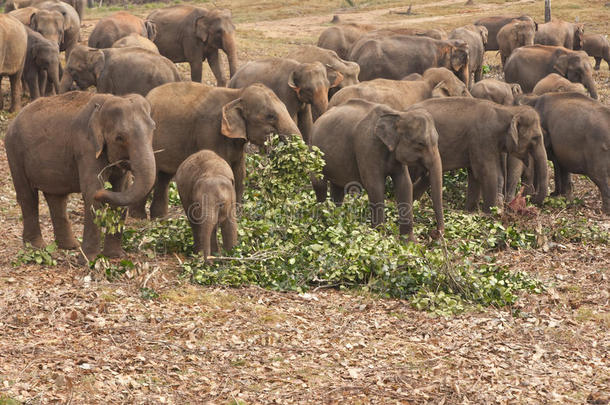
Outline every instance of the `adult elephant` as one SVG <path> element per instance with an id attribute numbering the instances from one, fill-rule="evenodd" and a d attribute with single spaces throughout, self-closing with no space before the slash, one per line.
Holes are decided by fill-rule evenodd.
<path id="1" fill-rule="evenodd" d="M 156 45 L 151 40 L 140 35 L 135 33 L 133 33 L 120 39 L 113 43 L 112 47 L 116 48 L 137 47 L 148 50 L 157 54 L 159 54 L 159 51 Z"/>
<path id="2" fill-rule="evenodd" d="M 16 18 L 28 27 L 41 34 L 45 38 L 54 42 L 59 46 L 63 42 L 64 30 L 64 17 L 60 12 L 56 11 L 40 10 L 34 7 L 29 7 L 12 11 L 8 14 Z"/>
<path id="3" fill-rule="evenodd" d="M 39 97 L 47 95 L 47 81 L 51 83 L 55 92 L 59 93 L 59 69 L 60 65 L 59 54 L 59 49 L 56 43 L 43 37 L 40 33 L 26 27 L 28 39 L 27 51 L 23 76 L 25 82 L 27 83 L 30 94 L 30 98 L 34 100 Z"/>
<path id="4" fill-rule="evenodd" d="M 430 68 L 425 71 L 421 79 L 413 81 L 381 79 L 375 79 L 371 81 L 367 81 L 342 89 L 333 96 L 329 104 L 329 108 L 343 104 L 354 98 L 360 98 L 376 103 L 385 104 L 396 110 L 404 110 L 416 103 L 429 98 L 437 97 L 470 96 L 465 84 L 456 77 L 452 72 L 445 68 Z"/>
<path id="5" fill-rule="evenodd" d="M 15 10 L 22 9 L 30 7 L 37 7 L 38 4 L 49 0 L 10 0 L 6 2 L 5 8 L 5 12 L 8 13 Z M 69 5 L 74 8 L 78 15 L 81 22 L 84 16 L 84 11 L 86 7 L 86 0 L 61 0 L 63 2 Z M 59 3 L 60 0 L 54 0 L 54 2 Z"/>
<path id="6" fill-rule="evenodd" d="M 153 145 L 157 167 L 157 180 L 150 210 L 151 218 L 167 216 L 169 182 L 176 172 L 179 166 L 188 156 L 202 149 L 212 150 L 229 163 L 234 175 L 237 200 L 241 202 L 244 188 L 245 166 L 245 147 L 248 142 L 262 146 L 271 134 L 278 134 L 282 136 L 300 135 L 299 131 L 287 111 L 285 106 L 271 90 L 263 85 L 256 84 L 240 89 L 215 88 L 198 83 L 185 82 L 166 84 L 151 91 L 147 97 L 152 107 L 152 116 L 157 125 L 154 135 Z M 130 208 L 130 215 L 139 218 L 146 218 L 145 204 L 147 199 L 143 199 Z"/>
<path id="7" fill-rule="evenodd" d="M 457 40 L 461 40 L 468 44 L 468 69 L 473 80 L 468 82 L 470 83 L 479 82 L 482 78 L 482 72 L 485 49 L 485 45 L 488 40 L 488 30 L 483 26 L 467 25 L 467 26 L 456 28 L 449 35 L 449 39 Z"/>
<path id="8" fill-rule="evenodd" d="M 302 63 L 308 63 L 319 62 L 326 66 L 328 80 L 331 82 L 336 82 L 340 74 L 342 77 L 337 86 L 329 89 L 329 99 L 338 91 L 343 88 L 359 83 L 358 78 L 360 68 L 358 64 L 354 62 L 344 60 L 340 58 L 335 51 L 330 50 L 311 45 L 301 45 L 287 57 Z"/>
<path id="9" fill-rule="evenodd" d="M 160 53 L 174 62 L 189 62 L 191 70 L 191 79 L 196 82 L 202 82 L 202 63 L 206 58 L 219 86 L 224 87 L 227 82 L 222 72 L 219 54 L 219 48 L 227 54 L 231 78 L 235 73 L 237 66 L 237 55 L 235 39 L 235 27 L 232 22 L 230 10 L 221 9 L 208 10 L 203 8 L 186 5 L 177 5 L 153 11 L 147 18 L 157 26 L 157 34 L 154 41 L 159 49 Z"/>
<path id="10" fill-rule="evenodd" d="M 597 99 L 598 95 L 592 73 L 592 68 L 585 52 L 569 50 L 563 47 L 539 45 L 517 48 L 509 58 L 504 66 L 505 80 L 510 83 L 519 83 L 524 92 L 531 92 L 538 81 L 551 73 L 556 73 L 575 83 L 582 83 L 589 92 L 592 98 Z"/>
<path id="11" fill-rule="evenodd" d="M 519 84 L 513 83 L 508 83 L 495 79 L 490 78 L 482 80 L 474 85 L 471 90 L 471 95 L 476 98 L 489 100 L 502 105 L 514 105 L 515 101 L 515 98 L 523 93 Z"/>
<path id="12" fill-rule="evenodd" d="M 8 76 L 10 80 L 11 90 L 11 103 L 10 112 L 18 111 L 21 107 L 21 82 L 27 51 L 27 46 L 28 40 L 25 26 L 15 18 L 9 15 L 3 14 L 0 17 L 0 109 L 4 109 L 4 100 L 1 88 L 1 84 L 3 76 Z"/>
<path id="13" fill-rule="evenodd" d="M 45 1 L 35 5 L 39 10 L 54 11 L 59 12 L 63 17 L 63 32 L 59 39 L 60 51 L 65 51 L 66 58 L 68 58 L 73 48 L 77 45 L 80 40 L 80 20 L 76 11 L 73 7 L 68 4 L 61 1 Z M 55 28 L 45 23 L 38 19 L 38 12 L 32 19 L 30 24 L 32 29 L 39 32 L 48 39 L 55 40 L 47 34 L 47 30 L 53 30 L 49 32 L 55 32 Z"/>
<path id="14" fill-rule="evenodd" d="M 124 11 L 120 11 L 110 16 L 104 18 L 99 21 L 91 33 L 88 40 L 88 46 L 94 48 L 110 48 L 118 40 L 133 33 L 138 34 L 149 39 L 149 40 L 154 41 L 156 34 L 156 27 L 152 22 L 144 20 L 129 13 Z"/>
<path id="15" fill-rule="evenodd" d="M 84 200 L 84 231 L 82 243 L 82 250 L 88 260 L 93 260 L 100 251 L 100 230 L 94 222 L 93 209 L 100 208 L 100 201 L 120 206 L 130 204 L 146 195 L 154 183 L 155 165 L 152 146 L 152 135 L 155 124 L 150 116 L 150 105 L 143 97 L 136 95 L 122 97 L 84 92 L 72 92 L 67 94 L 42 98 L 28 105 L 10 125 L 5 140 L 6 151 L 17 199 L 21 207 L 24 222 L 23 241 L 39 248 L 45 247 L 39 224 L 39 191 L 43 192 L 48 203 L 57 244 L 61 249 L 76 249 L 79 244 L 72 232 L 66 210 L 67 198 L 70 193 L 81 192 Z M 122 254 L 120 233 L 105 235 L 104 256 L 114 257 Z M 125 171 L 120 167 L 128 167 L 134 175 L 133 186 L 120 191 Z M 103 189 L 106 180 L 112 184 L 112 191 Z"/>
<path id="16" fill-rule="evenodd" d="M 488 41 L 485 47 L 486 52 L 487 51 L 499 50 L 497 39 L 497 34 L 503 26 L 510 23 L 514 20 L 525 21 L 533 25 L 537 31 L 538 25 L 530 16 L 524 15 L 516 15 L 512 16 L 506 15 L 500 15 L 498 16 L 491 16 L 482 18 L 474 22 L 474 25 L 478 25 L 485 26 L 488 31 Z"/>
<path id="17" fill-rule="evenodd" d="M 558 20 L 539 25 L 534 40 L 535 44 L 557 46 L 561 46 L 569 49 L 578 50 L 582 49 L 584 30 L 584 24 L 580 23 L 571 23 L 564 21 Z"/>
<path id="18" fill-rule="evenodd" d="M 496 37 L 501 57 L 502 66 L 504 66 L 506 61 L 515 49 L 524 46 L 529 46 L 534 45 L 535 27 L 533 23 L 528 21 L 513 20 L 513 21 L 503 26 L 499 31 Z"/>
<path id="19" fill-rule="evenodd" d="M 539 81 L 534 88 L 532 92 L 535 95 L 542 95 L 546 93 L 557 92 L 577 92 L 582 94 L 587 95 L 587 91 L 582 84 L 578 83 L 574 83 L 570 81 L 564 77 L 559 75 L 555 73 L 551 73 Z"/>
<path id="20" fill-rule="evenodd" d="M 481 193 L 483 197 L 483 212 L 489 212 L 491 207 L 502 202 L 498 197 L 503 190 L 505 177 L 504 155 L 524 159 L 534 156 L 539 192 L 534 198 L 535 204 L 542 204 L 547 194 L 548 176 L 547 159 L 538 115 L 533 108 L 526 106 L 504 106 L 485 100 L 457 97 L 459 98 L 428 99 L 415 105 L 411 109 L 423 108 L 432 115 L 439 135 L 438 145 L 444 171 L 468 168 L 468 188 L 466 206 L 467 211 L 475 210 L 478 206 Z M 429 181 L 424 174 L 414 185 L 414 197 L 419 198 L 428 187 Z M 412 174 L 416 177 L 424 170 L 413 167 Z"/>
<path id="21" fill-rule="evenodd" d="M 595 58 L 596 63 L 594 69 L 599 71 L 601 63 L 601 59 L 605 60 L 610 70 L 610 43 L 605 35 L 598 34 L 592 35 L 585 35 L 583 38 L 583 50 L 590 56 Z"/>
<path id="22" fill-rule="evenodd" d="M 524 103 L 533 106 L 540 116 L 546 146 L 549 159 L 553 162 L 555 178 L 555 190 L 552 195 L 560 195 L 571 196 L 572 188 L 570 173 L 583 174 L 588 176 L 601 191 L 603 213 L 610 214 L 610 108 L 584 95 L 573 93 L 551 93 L 536 97 L 528 97 L 523 99 Z M 513 191 L 521 174 L 521 166 L 509 168 L 508 188 Z"/>
<path id="23" fill-rule="evenodd" d="M 152 89 L 166 83 L 182 81 L 181 76 L 174 63 L 159 54 L 140 48 L 116 48 L 100 49 L 90 48 L 83 45 L 77 45 L 68 59 L 65 72 L 61 80 L 60 89 L 62 93 L 68 91 L 75 81 L 80 90 L 85 90 L 91 86 L 96 86 L 98 92 L 120 95 L 135 93 L 144 96 Z"/>
<path id="24" fill-rule="evenodd" d="M 343 78 L 342 75 L 336 75 L 334 83 L 330 83 L 327 77 L 326 67 L 319 62 L 309 63 L 300 63 L 292 59 L 276 58 L 269 58 L 247 63 L 239 69 L 229 83 L 229 88 L 242 88 L 257 82 L 263 84 L 272 90 L 286 106 L 288 112 L 298 126 L 304 139 L 308 142 L 312 123 L 327 110 L 328 98 L 329 89 L 338 86 Z"/>
<path id="25" fill-rule="evenodd" d="M 399 212 L 399 230 L 401 235 L 405 235 L 413 241 L 413 197 L 412 183 L 407 166 L 418 164 L 428 168 L 433 185 L 432 196 L 438 231 L 442 234 L 444 227 L 442 200 L 442 170 L 438 147 L 438 136 L 432 116 L 423 109 L 414 109 L 407 112 L 399 112 L 383 104 L 372 103 L 360 99 L 356 99 L 331 109 L 314 124 L 312 135 L 312 144 L 320 148 L 324 155 L 323 180 L 313 180 L 313 185 L 318 201 L 324 201 L 327 197 L 327 184 L 331 183 L 331 197 L 336 204 L 342 203 L 347 188 L 356 185 L 363 187 L 367 191 L 371 213 L 371 223 L 374 228 L 384 221 L 385 180 L 388 176 L 392 178 Z"/>
<path id="26" fill-rule="evenodd" d="M 328 49 L 336 52 L 341 59 L 347 60 L 353 44 L 359 40 L 366 33 L 375 29 L 373 26 L 353 23 L 346 23 L 330 27 L 326 29 L 321 33 L 317 43 L 317 47 Z"/>
<path id="27" fill-rule="evenodd" d="M 468 44 L 461 40 L 439 40 L 423 37 L 398 35 L 373 39 L 363 39 L 354 44 L 349 59 L 358 63 L 361 68 L 359 81 L 371 80 L 377 78 L 382 78 L 398 80 L 412 73 L 418 73 L 423 74 L 425 70 L 431 67 L 444 67 L 452 70 L 468 87 L 469 75 L 469 55 Z"/>

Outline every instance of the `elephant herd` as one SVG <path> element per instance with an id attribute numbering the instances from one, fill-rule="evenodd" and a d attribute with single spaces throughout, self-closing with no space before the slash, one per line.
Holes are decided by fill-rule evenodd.
<path id="1" fill-rule="evenodd" d="M 321 148 L 325 162 L 322 178 L 311 180 L 318 201 L 326 200 L 329 186 L 331 199 L 339 205 L 352 184 L 360 184 L 368 193 L 373 227 L 384 221 L 385 179 L 391 177 L 398 205 L 400 235 L 414 241 L 412 203 L 429 189 L 439 235 L 443 233 L 443 172 L 462 168 L 468 171 L 466 210 L 476 210 L 482 197 L 484 212 L 513 198 L 519 181 L 527 185 L 535 203 L 542 204 L 548 192 L 548 159 L 553 162 L 556 195 L 571 194 L 570 173 L 587 174 L 601 191 L 603 211 L 610 214 L 610 108 L 600 103 L 587 53 L 595 58 L 597 70 L 602 59 L 608 60 L 608 41 L 603 35 L 584 35 L 584 25 L 558 21 L 538 25 L 530 16 L 490 16 L 447 33 L 440 29 L 386 28 L 339 22 L 321 32 L 317 45 L 301 45 L 286 57 L 263 58 L 238 66 L 234 23 L 228 10 L 179 5 L 156 9 L 145 20 L 122 11 L 98 21 L 85 45 L 80 43 L 80 20 L 84 5 L 52 0 L 13 0 L 0 18 L 0 74 L 11 77 L 12 111 L 19 110 L 22 76 L 34 101 L 25 107 L 10 124 L 5 141 L 8 160 L 24 223 L 23 240 L 38 248 L 43 246 L 38 214 L 39 190 L 48 202 L 57 245 L 67 250 L 79 247 L 66 214 L 67 194 L 81 192 L 85 204 L 84 233 L 81 248 L 86 260 L 100 253 L 101 237 L 93 212 L 102 203 L 129 207 L 130 217 L 147 218 L 146 201 L 151 192 L 150 218 L 167 216 L 169 183 L 175 177 L 183 207 L 191 225 L 197 251 L 206 259 L 218 249 L 216 231 L 221 228 L 224 248 L 230 249 L 237 241 L 236 207 L 244 193 L 246 143 L 263 146 L 271 134 L 302 137 L 309 145 Z M 482 77 L 484 52 L 499 50 L 506 81 Z M 110 258 L 122 255 L 121 234 L 106 234 L 102 253 Z M 207 60 L 218 87 L 201 84 L 203 60 Z M 184 80 L 175 66 L 179 61 L 190 64 L 191 81 Z M 219 50 L 228 55 L 229 79 L 222 71 Z M 59 51 L 66 51 L 66 63 L 60 64 Z M 93 85 L 98 93 L 86 92 Z"/>

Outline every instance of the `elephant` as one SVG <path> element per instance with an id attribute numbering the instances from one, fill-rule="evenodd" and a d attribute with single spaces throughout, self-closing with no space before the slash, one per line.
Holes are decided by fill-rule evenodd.
<path id="1" fill-rule="evenodd" d="M 595 82 L 592 75 L 592 69 L 586 53 L 582 51 L 573 51 L 562 47 L 539 45 L 517 48 L 508 59 L 504 68 L 505 80 L 510 83 L 519 83 L 524 92 L 531 92 L 537 83 L 550 73 L 557 73 L 575 83 L 582 83 L 594 99 L 598 98 Z"/>
<path id="2" fill-rule="evenodd" d="M 402 35 L 425 37 L 440 40 L 447 40 L 448 36 L 447 32 L 441 29 L 431 29 L 423 30 L 414 28 L 404 27 L 397 27 L 391 28 L 376 29 L 372 31 L 366 33 L 361 36 L 359 40 L 363 38 L 370 39 L 385 37 L 387 36 Z"/>
<path id="3" fill-rule="evenodd" d="M 227 162 L 216 153 L 210 150 L 202 150 L 191 155 L 178 167 L 175 177 L 177 187 L 181 201 L 192 230 L 194 242 L 193 251 L 197 253 L 201 252 L 206 262 L 210 261 L 211 253 L 218 252 L 217 233 L 217 227 L 220 226 L 222 232 L 223 248 L 228 251 L 236 245 L 237 239 L 236 196 L 235 192 L 233 171 Z"/>
<path id="4" fill-rule="evenodd" d="M 515 104 L 515 98 L 523 93 L 520 85 L 516 83 L 508 83 L 490 78 L 482 80 L 474 85 L 470 91 L 471 95 L 476 98 L 489 100 L 499 104 L 511 106 Z"/>
<path id="5" fill-rule="evenodd" d="M 412 186 L 408 168 L 413 164 L 420 164 L 428 169 L 431 174 L 433 207 L 435 212 L 437 230 L 441 235 L 444 231 L 444 223 L 442 203 L 442 170 L 438 147 L 438 136 L 432 116 L 423 109 L 411 109 L 407 112 L 401 112 L 382 104 L 373 103 L 360 99 L 355 99 L 331 109 L 314 123 L 312 134 L 312 144 L 320 148 L 324 155 L 323 179 L 313 179 L 313 186 L 318 202 L 326 201 L 328 181 L 331 185 L 331 198 L 337 204 L 341 204 L 346 191 L 355 186 L 364 188 L 368 194 L 371 213 L 371 223 L 374 228 L 384 221 L 384 198 L 386 177 L 391 176 L 397 202 L 399 217 L 399 233 L 415 241 L 413 233 Z"/>
<path id="6" fill-rule="evenodd" d="M 610 70 L 610 43 L 605 35 L 597 34 L 593 34 L 591 35 L 585 35 L 583 38 L 583 50 L 590 56 L 595 58 L 596 63 L 594 69 L 599 71 L 601 63 L 601 60 L 604 59 L 608 65 Z"/>
<path id="7" fill-rule="evenodd" d="M 112 47 L 114 48 L 137 47 L 159 54 L 159 51 L 156 45 L 150 40 L 136 33 L 133 33 L 120 39 L 113 43 Z"/>
<path id="8" fill-rule="evenodd" d="M 27 52 L 24 66 L 23 77 L 28 86 L 30 94 L 30 98 L 34 100 L 41 96 L 47 96 L 47 79 L 51 82 L 56 93 L 59 93 L 59 71 L 60 65 L 59 52 L 59 48 L 57 44 L 45 38 L 39 33 L 31 29 L 26 27 L 27 35 Z"/>
<path id="9" fill-rule="evenodd" d="M 409 81 L 400 81 L 384 79 L 376 79 L 364 82 L 342 89 L 333 96 L 329 104 L 329 108 L 343 104 L 354 98 L 360 98 L 376 103 L 385 104 L 394 109 L 401 111 L 418 102 L 430 98 L 437 97 L 470 96 L 465 84 L 458 79 L 452 72 L 445 68 L 430 68 L 425 71 L 421 80 Z"/>
<path id="10" fill-rule="evenodd" d="M 361 39 L 352 48 L 349 59 L 358 63 L 361 68 L 359 81 L 371 80 L 377 78 L 382 78 L 398 80 L 413 72 L 423 74 L 425 70 L 431 67 L 444 67 L 452 70 L 468 87 L 469 75 L 469 55 L 468 44 L 461 40 L 437 40 L 425 37 L 419 37 L 399 35 L 374 39 Z"/>
<path id="11" fill-rule="evenodd" d="M 153 140 L 153 146 L 156 153 L 157 180 L 154 191 L 150 212 L 152 219 L 167 216 L 169 183 L 179 166 L 189 155 L 203 149 L 212 150 L 227 161 L 233 172 L 234 177 L 237 202 L 241 202 L 244 188 L 245 168 L 245 147 L 248 141 L 261 147 L 272 133 L 282 136 L 301 135 L 285 107 L 272 90 L 259 83 L 240 89 L 215 88 L 194 82 L 164 84 L 152 90 L 147 97 L 152 107 L 152 116 L 157 125 Z M 130 208 L 130 216 L 138 218 L 146 218 L 145 205 L 147 200 L 144 198 Z"/>
<path id="12" fill-rule="evenodd" d="M 479 82 L 482 78 L 482 70 L 484 62 L 485 46 L 488 40 L 488 30 L 483 26 L 468 25 L 466 26 L 454 29 L 449 35 L 449 39 L 456 40 L 462 40 L 468 44 L 468 70 L 473 78 L 472 82 L 469 78 L 469 83 Z"/>
<path id="13" fill-rule="evenodd" d="M 534 45 L 535 26 L 532 22 L 528 21 L 513 20 L 513 21 L 505 25 L 499 30 L 496 38 L 500 53 L 502 66 L 504 66 L 507 59 L 515 49 L 524 46 L 529 46 Z"/>
<path id="14" fill-rule="evenodd" d="M 232 22 L 230 10 L 221 9 L 208 10 L 203 8 L 186 5 L 177 5 L 153 11 L 147 18 L 157 26 L 157 35 L 154 40 L 161 54 L 174 62 L 189 62 L 191 71 L 191 80 L 201 83 L 202 77 L 202 63 L 206 58 L 219 86 L 224 87 L 227 82 L 222 72 L 219 55 L 219 48 L 227 54 L 231 78 L 237 69 L 237 53 L 235 41 L 235 27 Z"/>
<path id="15" fill-rule="evenodd" d="M 98 92 L 119 95 L 134 93 L 144 96 L 152 89 L 165 83 L 182 81 L 181 76 L 174 63 L 159 54 L 140 48 L 116 48 L 100 49 L 90 48 L 83 45 L 78 45 L 74 49 L 67 62 L 65 71 L 60 84 L 60 93 L 68 91 L 74 80 L 80 90 L 85 90 L 90 86 L 96 86 Z"/>
<path id="16" fill-rule="evenodd" d="M 587 175 L 596 185 L 600 191 L 602 199 L 602 209 L 605 214 L 610 214 L 610 107 L 579 93 L 568 92 L 566 93 L 548 93 L 541 96 L 527 97 L 522 100 L 524 104 L 531 105 L 539 114 L 544 135 L 544 139 L 549 159 L 553 162 L 555 178 L 555 189 L 552 195 L 560 195 L 571 196 L 572 188 L 570 173 L 574 173 Z M 509 168 L 508 190 L 514 191 L 522 169 L 523 165 L 517 165 Z"/>
<path id="17" fill-rule="evenodd" d="M 5 12 L 8 13 L 13 11 L 22 9 L 30 7 L 37 7 L 38 4 L 49 0 L 8 0 L 5 6 Z M 60 0 L 63 2 L 70 5 L 76 11 L 79 18 L 79 21 L 83 21 L 84 14 L 84 10 L 86 7 L 86 0 Z M 59 0 L 51 0 L 55 2 L 59 4 Z"/>
<path id="18" fill-rule="evenodd" d="M 555 73 L 551 73 L 539 81 L 534 88 L 532 92 L 535 95 L 542 95 L 546 93 L 555 92 L 577 92 L 582 94 L 587 95 L 587 91 L 581 83 L 574 83 L 563 77 Z"/>
<path id="19" fill-rule="evenodd" d="M 584 24 L 580 23 L 572 23 L 556 20 L 543 24 L 539 24 L 534 40 L 535 44 L 555 46 L 562 46 L 568 49 L 578 50 L 582 49 L 583 38 L 584 34 Z"/>
<path id="20" fill-rule="evenodd" d="M 146 21 L 125 11 L 121 11 L 109 16 L 101 19 L 95 26 L 89 37 L 88 42 L 89 47 L 102 49 L 112 47 L 115 42 L 120 39 L 133 33 L 138 34 L 154 42 L 156 34 L 156 25 L 150 21 Z"/>
<path id="21" fill-rule="evenodd" d="M 15 112 L 20 110 L 21 106 L 21 98 L 22 86 L 21 82 L 27 53 L 27 46 L 28 40 L 25 26 L 17 19 L 7 14 L 2 14 L 0 17 L 0 109 L 4 109 L 4 100 L 1 88 L 1 84 L 3 76 L 8 76 L 10 80 L 11 90 L 11 103 L 10 112 Z"/>
<path id="22" fill-rule="evenodd" d="M 35 5 L 40 10 L 44 10 L 52 12 L 57 10 L 63 17 L 63 32 L 59 35 L 60 30 L 56 27 L 55 17 L 49 20 L 42 20 L 39 16 L 39 12 L 32 16 L 30 24 L 31 28 L 39 32 L 47 39 L 55 40 L 55 35 L 59 39 L 60 51 L 65 51 L 66 58 L 68 58 L 73 48 L 77 45 L 80 40 L 80 20 L 76 11 L 73 7 L 62 1 L 56 1 L 48 0 Z"/>
<path id="23" fill-rule="evenodd" d="M 348 60 L 349 54 L 353 44 L 359 40 L 364 34 L 375 29 L 374 26 L 351 23 L 346 23 L 330 27 L 326 29 L 321 33 L 317 43 L 318 47 L 335 51 L 339 57 L 344 60 Z"/>
<path id="24" fill-rule="evenodd" d="M 152 135 L 155 124 L 151 118 L 149 103 L 140 95 L 131 95 L 123 97 L 85 92 L 71 92 L 65 94 L 41 98 L 27 105 L 9 126 L 5 140 L 6 153 L 17 197 L 23 216 L 23 241 L 37 248 L 45 247 L 39 224 L 38 202 L 39 198 L 38 191 L 42 191 L 48 204 L 57 245 L 60 249 L 76 249 L 79 244 L 72 232 L 66 209 L 68 194 L 81 192 L 84 200 L 84 230 L 81 248 L 86 260 L 93 260 L 100 251 L 100 230 L 94 222 L 94 209 L 101 208 L 100 202 L 118 206 L 126 206 L 146 195 L 154 183 L 155 164 L 152 146 Z M 122 256 L 121 233 L 106 234 L 103 255 L 110 257 Z M 131 170 L 134 178 L 133 184 L 123 191 L 125 169 Z M 104 181 L 112 183 L 112 191 L 104 189 Z"/>
<path id="25" fill-rule="evenodd" d="M 229 83 L 229 88 L 241 88 L 257 82 L 261 83 L 272 89 L 279 98 L 285 105 L 290 115 L 299 128 L 304 140 L 308 142 L 312 123 L 327 110 L 328 98 L 329 89 L 338 86 L 343 79 L 343 75 L 336 75 L 334 83 L 329 83 L 326 67 L 319 62 L 309 63 L 300 63 L 294 60 L 281 58 L 269 58 L 247 63 L 239 69 Z"/>
<path id="26" fill-rule="evenodd" d="M 537 176 L 537 181 L 540 186 L 539 191 L 533 199 L 536 204 L 542 204 L 548 192 L 548 175 L 547 158 L 538 115 L 534 109 L 528 106 L 505 106 L 481 99 L 458 97 L 454 98 L 429 99 L 414 105 L 411 109 L 423 108 L 432 115 L 439 135 L 438 145 L 444 171 L 468 168 L 468 185 L 466 210 L 473 211 L 478 207 L 481 193 L 483 197 L 483 212 L 490 212 L 491 207 L 502 202 L 498 195 L 503 191 L 505 175 L 505 156 L 527 159 L 533 155 Z M 419 198 L 428 187 L 429 182 L 422 168 L 410 167 L 411 173 L 416 181 L 414 185 L 414 198 Z"/>
<path id="27" fill-rule="evenodd" d="M 343 88 L 359 83 L 358 78 L 360 68 L 357 63 L 341 59 L 334 51 L 311 45 L 301 45 L 287 57 L 302 63 L 307 63 L 320 62 L 326 66 L 328 81 L 335 82 L 338 78 L 338 74 L 342 75 L 342 80 L 334 87 L 329 90 L 329 100 L 338 91 Z"/>
<path id="28" fill-rule="evenodd" d="M 62 44 L 64 33 L 64 17 L 60 12 L 56 11 L 40 10 L 34 7 L 27 7 L 22 9 L 18 9 L 9 13 L 9 14 L 20 20 L 23 24 L 37 32 L 41 33 L 43 37 L 54 42 L 58 45 Z"/>
<path id="29" fill-rule="evenodd" d="M 487 51 L 499 50 L 499 45 L 497 41 L 497 36 L 501 28 L 505 25 L 510 23 L 514 20 L 524 21 L 530 23 L 535 27 L 535 32 L 538 28 L 538 25 L 531 17 L 526 15 L 516 16 L 511 16 L 502 15 L 498 16 L 491 16 L 482 18 L 474 22 L 474 25 L 481 25 L 486 27 L 488 31 L 488 41 L 484 48 Z"/>

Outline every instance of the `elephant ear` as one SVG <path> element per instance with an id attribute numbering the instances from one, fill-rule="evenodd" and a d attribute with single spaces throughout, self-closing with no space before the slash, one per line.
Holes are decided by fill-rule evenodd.
<path id="1" fill-rule="evenodd" d="M 30 19 L 28 25 L 32 30 L 37 31 L 38 31 L 37 26 L 38 22 L 37 21 L 36 12 L 35 12 L 30 15 Z"/>
<path id="2" fill-rule="evenodd" d="M 509 152 L 517 149 L 519 140 L 518 128 L 520 116 L 517 114 L 513 116 L 510 124 L 507 136 L 507 148 Z"/>
<path id="3" fill-rule="evenodd" d="M 94 104 L 88 123 L 89 131 L 91 135 L 95 150 L 95 158 L 98 159 L 102 153 L 105 145 L 106 144 L 103 132 L 103 122 L 101 114 L 101 110 L 104 102 L 97 103 L 92 100 Z"/>
<path id="4" fill-rule="evenodd" d="M 396 127 L 396 122 L 400 115 L 393 113 L 387 113 L 380 116 L 375 124 L 374 133 L 387 147 L 390 152 L 394 151 L 398 143 L 399 138 Z"/>
<path id="5" fill-rule="evenodd" d="M 344 77 L 342 73 L 337 70 L 336 70 L 331 66 L 327 64 L 326 67 L 327 73 L 327 77 L 330 83 L 330 88 L 332 88 L 336 87 L 343 81 Z"/>
<path id="6" fill-rule="evenodd" d="M 436 84 L 432 91 L 432 98 L 446 97 L 449 96 L 449 91 L 447 87 L 446 82 L 442 80 Z"/>
<path id="7" fill-rule="evenodd" d="M 155 23 L 151 21 L 147 20 L 145 22 L 145 26 L 146 32 L 148 39 L 152 41 L 156 38 L 157 32 L 157 27 Z"/>
<path id="8" fill-rule="evenodd" d="M 209 33 L 209 28 L 206 16 L 201 16 L 195 20 L 195 31 L 196 37 L 200 39 L 201 41 L 205 43 L 208 39 Z"/>
<path id="9" fill-rule="evenodd" d="M 563 55 L 558 58 L 553 67 L 554 72 L 558 73 L 559 74 L 564 77 L 568 76 L 567 75 L 568 69 L 568 59 L 569 59 L 567 55 Z"/>
<path id="10" fill-rule="evenodd" d="M 96 49 L 90 49 L 87 56 L 87 63 L 93 70 L 94 75 L 98 80 L 104 68 L 105 64 L 105 57 L 103 51 Z"/>
<path id="11" fill-rule="evenodd" d="M 247 140 L 246 123 L 243 114 L 243 109 L 241 99 L 237 99 L 223 106 L 222 111 L 222 116 L 221 133 L 228 138 Z"/>

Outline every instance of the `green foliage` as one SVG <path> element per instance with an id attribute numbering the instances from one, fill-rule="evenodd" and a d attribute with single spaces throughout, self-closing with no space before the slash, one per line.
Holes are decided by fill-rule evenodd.
<path id="1" fill-rule="evenodd" d="M 483 65 L 482 68 L 482 74 L 487 74 L 491 72 L 491 67 L 488 65 Z"/>
<path id="2" fill-rule="evenodd" d="M 177 188 L 176 183 L 172 181 L 169 185 L 169 190 L 168 194 L 169 198 L 169 205 L 174 206 L 180 206 L 182 205 Z"/>
<path id="3" fill-rule="evenodd" d="M 192 249 L 193 239 L 190 226 L 186 217 L 181 217 L 177 219 L 170 219 L 150 222 L 146 228 L 142 229 L 128 229 L 123 232 L 123 247 L 128 251 L 134 251 L 143 252 L 150 258 L 155 257 L 156 254 L 179 253 L 190 253 Z"/>
<path id="4" fill-rule="evenodd" d="M 100 229 L 102 233 L 109 234 L 114 234 L 123 232 L 125 225 L 125 219 L 126 207 L 112 207 L 108 204 L 104 203 L 100 208 L 96 209 L 92 206 L 91 208 L 94 214 L 94 222 Z M 104 189 L 110 189 L 111 187 L 110 183 L 106 182 L 104 185 Z"/>
<path id="5" fill-rule="evenodd" d="M 310 149 L 299 139 L 284 143 L 275 136 L 270 142 L 271 152 L 266 156 L 248 156 L 247 185 L 239 220 L 239 244 L 224 258 L 207 265 L 198 257 L 185 261 L 182 268 L 198 283 L 236 286 L 251 284 L 278 290 L 304 291 L 313 286 L 358 287 L 382 296 L 412 299 L 413 306 L 443 315 L 460 312 L 474 305 L 512 305 L 521 291 L 539 291 L 541 286 L 522 273 L 513 274 L 490 259 L 481 264 L 463 258 L 482 255 L 488 251 L 506 247 L 531 247 L 535 242 L 535 235 L 511 226 L 504 226 L 493 217 L 479 217 L 459 212 L 447 212 L 446 241 L 429 241 L 426 245 L 406 243 L 399 238 L 395 203 L 388 200 L 386 206 L 387 221 L 373 231 L 368 223 L 369 211 L 367 196 L 347 196 L 340 208 L 329 202 L 317 203 L 310 184 L 310 176 L 320 173 L 323 163 L 320 150 Z M 427 240 L 426 234 L 434 228 L 432 208 L 424 209 L 415 202 L 416 233 L 420 240 Z"/>
<path id="6" fill-rule="evenodd" d="M 149 300 L 155 299 L 159 297 L 159 294 L 153 289 L 147 287 L 144 287 L 140 288 L 140 295 L 142 299 Z"/>
<path id="7" fill-rule="evenodd" d="M 128 271 L 136 268 L 135 264 L 132 261 L 127 259 L 123 259 L 117 262 L 115 261 L 111 261 L 107 258 L 100 254 L 97 258 L 89 263 L 90 268 L 93 269 L 104 272 L 105 276 L 108 281 L 112 281 L 118 279 Z"/>
<path id="8" fill-rule="evenodd" d="M 30 243 L 26 244 L 25 249 L 21 250 L 17 253 L 16 259 L 12 263 L 13 266 L 18 266 L 24 264 L 37 264 L 47 266 L 53 266 L 57 265 L 57 261 L 53 258 L 52 253 L 56 252 L 57 246 L 55 241 L 44 248 L 40 249 L 34 248 Z"/>
<path id="9" fill-rule="evenodd" d="M 18 401 L 6 396 L 2 395 L 1 397 L 0 395 L 0 405 L 19 405 L 22 403 Z"/>

